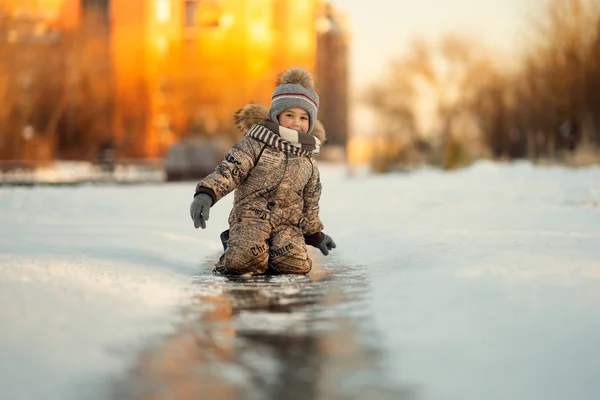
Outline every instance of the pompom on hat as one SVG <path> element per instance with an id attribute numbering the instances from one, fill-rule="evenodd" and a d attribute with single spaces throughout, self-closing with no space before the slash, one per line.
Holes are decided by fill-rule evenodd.
<path id="1" fill-rule="evenodd" d="M 319 95 L 315 92 L 313 79 L 310 73 L 305 70 L 298 68 L 292 68 L 280 75 L 277 82 L 277 86 L 272 95 L 271 104 L 269 112 L 269 116 L 272 121 L 277 122 L 277 116 L 287 109 L 298 107 L 307 111 L 309 115 L 309 128 L 307 133 L 312 134 L 316 122 L 319 103 Z"/>

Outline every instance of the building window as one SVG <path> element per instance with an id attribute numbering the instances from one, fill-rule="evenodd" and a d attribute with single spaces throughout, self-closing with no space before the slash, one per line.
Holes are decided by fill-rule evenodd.
<path id="1" fill-rule="evenodd" d="M 93 11 L 98 12 L 102 17 L 104 23 L 108 24 L 110 20 L 110 0 L 82 0 L 81 4 L 83 12 L 89 11 Z"/>
<path id="2" fill-rule="evenodd" d="M 186 28 L 215 28 L 220 26 L 223 12 L 222 1 L 220 0 L 186 0 L 185 5 L 185 19 L 184 23 Z"/>
<path id="3" fill-rule="evenodd" d="M 157 0 L 156 3 L 156 17 L 158 22 L 160 23 L 164 23 L 168 21 L 171 17 L 171 7 L 170 0 Z"/>
<path id="4" fill-rule="evenodd" d="M 192 28 L 196 26 L 196 15 L 198 11 L 199 7 L 199 0 L 186 0 L 185 3 L 185 28 Z"/>

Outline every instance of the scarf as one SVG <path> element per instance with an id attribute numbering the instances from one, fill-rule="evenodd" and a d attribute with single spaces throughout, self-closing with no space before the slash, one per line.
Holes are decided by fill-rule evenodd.
<path id="1" fill-rule="evenodd" d="M 278 124 L 271 121 L 267 121 L 260 125 L 255 123 L 248 131 L 247 135 L 279 150 L 299 156 L 305 156 L 310 157 L 319 153 L 321 144 L 320 140 L 314 136 L 283 127 Z"/>

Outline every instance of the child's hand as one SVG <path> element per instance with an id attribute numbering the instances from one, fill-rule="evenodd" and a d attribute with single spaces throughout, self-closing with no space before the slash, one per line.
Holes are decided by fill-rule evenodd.
<path id="1" fill-rule="evenodd" d="M 336 246 L 336 245 L 332 238 L 326 234 L 324 234 L 324 238 L 317 246 L 322 253 L 324 255 L 328 255 L 330 250 L 337 247 Z"/>
<path id="2" fill-rule="evenodd" d="M 209 195 L 201 193 L 195 196 L 192 202 L 190 207 L 190 211 L 191 217 L 194 223 L 195 228 L 201 227 L 202 229 L 206 229 L 206 222 L 209 218 L 210 208 L 212 204 L 212 199 Z"/>

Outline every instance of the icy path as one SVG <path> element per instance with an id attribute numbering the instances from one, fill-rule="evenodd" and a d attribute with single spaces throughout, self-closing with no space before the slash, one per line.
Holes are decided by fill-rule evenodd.
<path id="1" fill-rule="evenodd" d="M 535 168 L 527 164 L 481 164 L 450 174 L 427 170 L 405 175 L 347 177 L 343 167 L 322 165 L 323 187 L 322 218 L 339 247 L 331 257 L 316 256 L 317 268 L 307 279 L 280 278 L 269 282 L 239 283 L 210 276 L 206 271 L 219 253 L 218 233 L 225 228 L 230 198 L 214 207 L 206 231 L 194 231 L 187 214 L 193 183 L 156 186 L 0 189 L 0 398 L 93 399 L 153 393 L 150 379 L 182 394 L 209 387 L 218 398 L 229 398 L 243 392 L 248 399 L 285 392 L 289 398 L 359 398 L 367 393 L 373 398 L 466 399 L 596 399 L 600 394 L 600 307 L 600 169 Z M 273 383 L 269 376 L 285 377 Z M 196 352 L 209 347 L 213 353 Z"/>

